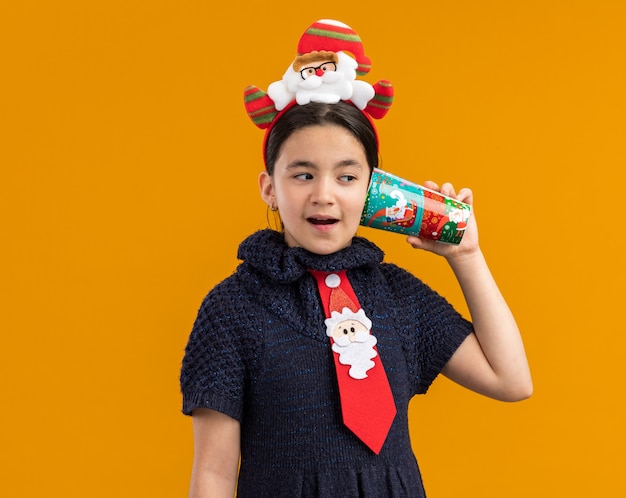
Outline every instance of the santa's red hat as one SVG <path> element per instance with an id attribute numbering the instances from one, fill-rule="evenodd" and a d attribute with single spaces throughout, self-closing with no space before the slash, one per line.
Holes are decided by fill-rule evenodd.
<path id="1" fill-rule="evenodd" d="M 326 51 L 337 52 L 342 51 L 353 57 L 358 62 L 357 74 L 362 76 L 368 73 L 371 68 L 371 61 L 365 54 L 362 41 L 358 34 L 354 30 L 344 23 L 335 20 L 323 19 L 315 22 L 307 28 L 300 39 L 297 50 L 299 55 L 303 55 L 315 51 Z"/>
<path id="2" fill-rule="evenodd" d="M 330 290 L 329 311 L 342 312 L 343 308 L 347 308 L 356 313 L 360 308 L 346 293 L 341 286 L 341 276 L 335 273 L 330 273 L 325 279 L 325 284 Z"/>

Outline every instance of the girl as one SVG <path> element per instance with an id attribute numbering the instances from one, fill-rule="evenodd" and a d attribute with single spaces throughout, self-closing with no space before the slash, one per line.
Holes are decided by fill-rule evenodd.
<path id="1" fill-rule="evenodd" d="M 455 273 L 468 304 L 473 323 L 466 321 L 440 296 L 405 270 L 384 261 L 380 248 L 356 235 L 372 170 L 378 165 L 378 138 L 369 118 L 350 102 L 314 103 L 291 106 L 274 121 L 265 144 L 266 169 L 259 177 L 260 194 L 271 210 L 279 212 L 283 231 L 263 230 L 249 236 L 239 247 L 238 256 L 242 261 L 235 273 L 216 286 L 203 301 L 187 345 L 181 373 L 184 414 L 192 415 L 195 448 L 189 497 L 197 498 L 244 497 L 373 497 L 425 497 L 421 476 L 409 439 L 407 412 L 411 396 L 424 393 L 439 373 L 476 392 L 503 401 L 523 400 L 532 394 L 532 384 L 523 345 L 516 323 L 483 258 L 473 214 L 461 244 L 454 246 L 408 236 L 409 245 L 444 256 Z M 372 413 L 378 400 L 356 413 L 357 423 L 373 422 L 383 433 L 373 445 L 348 424 L 340 368 L 359 371 L 346 381 L 361 386 L 373 379 L 385 379 L 393 406 L 385 423 Z M 425 186 L 471 204 L 472 191 L 428 182 Z M 363 339 L 364 356 L 354 361 L 337 351 Z M 332 314 L 327 306 L 342 278 L 343 303 Z M 343 310 L 351 315 L 345 322 L 338 313 Z"/>

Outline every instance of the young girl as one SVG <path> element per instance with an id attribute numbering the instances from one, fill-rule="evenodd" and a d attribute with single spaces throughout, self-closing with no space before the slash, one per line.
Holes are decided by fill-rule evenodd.
<path id="1" fill-rule="evenodd" d="M 277 497 L 425 497 L 420 472 L 410 444 L 407 413 L 412 396 L 424 393 L 439 373 L 474 391 L 504 401 L 522 400 L 531 394 L 532 384 L 520 335 L 514 319 L 490 273 L 479 246 L 474 215 L 459 246 L 409 237 L 408 244 L 444 256 L 456 275 L 471 313 L 472 324 L 459 315 L 444 299 L 407 271 L 384 261 L 382 251 L 364 238 L 356 237 L 372 169 L 378 165 L 378 138 L 369 116 L 352 102 L 321 103 L 314 100 L 301 104 L 292 102 L 271 120 L 264 147 L 266 169 L 259 177 L 261 197 L 281 218 L 283 231 L 263 230 L 249 236 L 239 247 L 238 256 L 242 261 L 234 274 L 216 286 L 203 301 L 187 345 L 181 373 L 184 413 L 193 415 L 194 453 L 190 497 L 233 497 Z M 429 182 L 426 186 L 471 204 L 472 191 L 462 188 L 457 194 L 451 184 L 439 186 Z M 358 391 L 365 392 L 365 409 L 356 401 Z M 375 413 L 379 406 L 390 404 L 382 416 Z"/>

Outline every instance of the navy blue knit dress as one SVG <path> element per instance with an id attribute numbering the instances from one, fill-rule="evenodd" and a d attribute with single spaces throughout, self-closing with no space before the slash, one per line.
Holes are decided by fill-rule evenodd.
<path id="1" fill-rule="evenodd" d="M 323 498 L 346 498 L 425 497 L 421 475 L 410 444 L 407 415 L 409 401 L 416 394 L 424 393 L 472 328 L 444 299 L 411 274 L 393 264 L 383 263 L 383 252 L 369 241 L 356 236 L 351 246 L 328 256 L 315 255 L 301 248 L 289 248 L 279 233 L 265 229 L 252 235 L 240 245 L 238 256 L 243 261 L 234 274 L 216 286 L 203 301 L 187 345 L 181 371 L 183 413 L 189 414 L 198 407 L 212 408 L 241 422 L 241 463 L 237 494 L 241 498 Z M 315 281 L 308 269 L 330 272 L 345 269 L 361 305 L 373 323 L 372 332 L 378 339 L 377 347 L 392 389 L 398 412 L 380 454 L 376 455 L 343 425 L 333 357 L 324 322 L 325 317 Z"/>

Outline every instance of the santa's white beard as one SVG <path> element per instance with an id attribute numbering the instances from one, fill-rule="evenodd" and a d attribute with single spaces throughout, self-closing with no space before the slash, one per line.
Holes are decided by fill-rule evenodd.
<path id="1" fill-rule="evenodd" d="M 330 71 L 325 73 L 321 76 L 313 75 L 304 80 L 300 79 L 297 86 L 302 89 L 312 90 L 318 88 L 323 85 L 332 85 L 342 81 L 345 79 L 343 74 L 339 72 L 335 71 Z"/>
<path id="2" fill-rule="evenodd" d="M 366 331 L 356 333 L 354 337 L 354 342 L 350 342 L 349 338 L 346 336 L 335 339 L 332 347 L 333 351 L 339 354 L 339 362 L 343 365 L 350 365 L 349 375 L 355 379 L 363 379 L 367 377 L 367 371 L 374 367 L 375 363 L 371 360 L 377 356 L 377 352 L 374 348 L 377 342 L 375 337 Z"/>
<path id="3" fill-rule="evenodd" d="M 303 80 L 299 73 L 292 71 L 285 74 L 284 79 L 287 85 L 288 90 L 294 94 L 298 104 L 303 105 L 313 102 L 334 104 L 342 100 L 347 100 L 351 98 L 353 93 L 353 88 L 352 83 L 342 71 L 330 71 L 321 76 L 313 75 Z"/>

